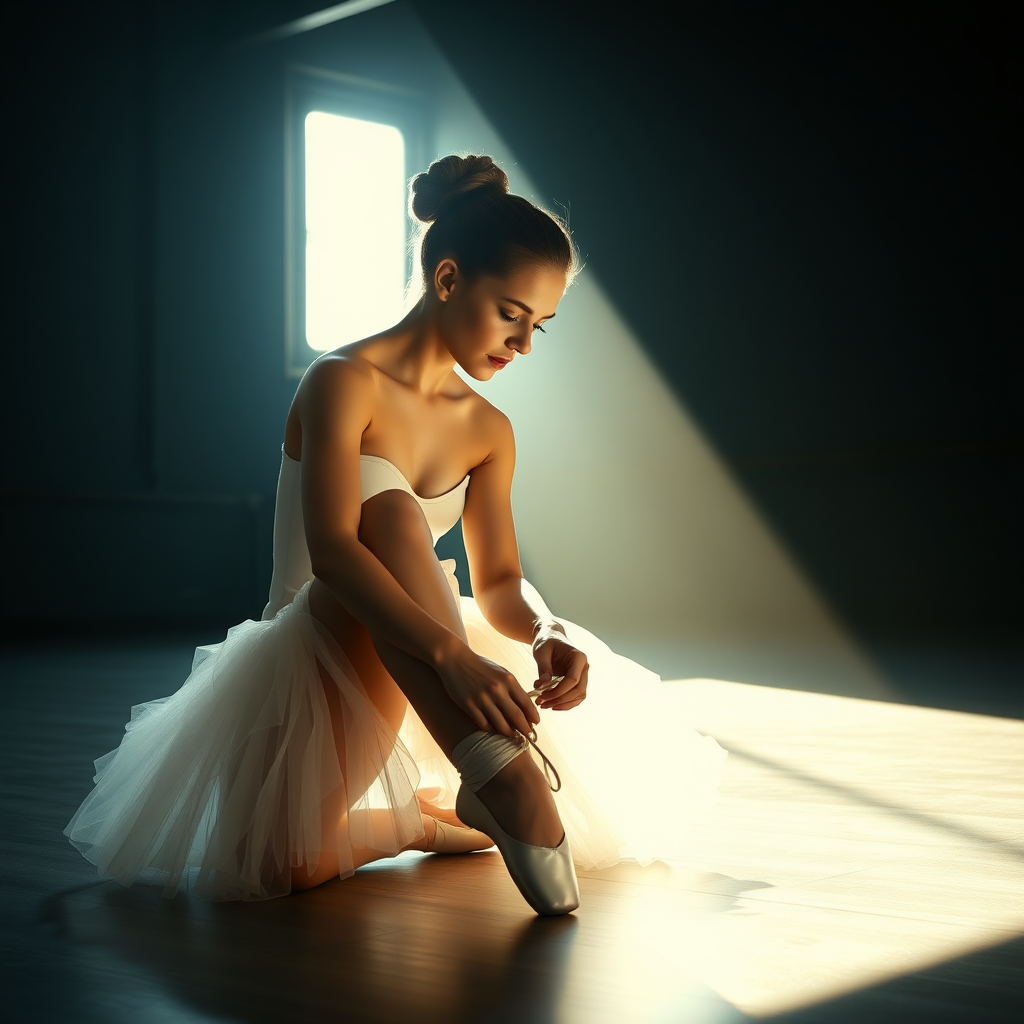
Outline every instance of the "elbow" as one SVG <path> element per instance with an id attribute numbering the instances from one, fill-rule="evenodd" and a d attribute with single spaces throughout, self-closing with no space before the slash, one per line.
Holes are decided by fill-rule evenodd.
<path id="1" fill-rule="evenodd" d="M 333 537 L 318 540 L 308 546 L 312 575 L 332 587 L 343 578 L 345 566 L 351 563 L 350 551 L 351 543 L 349 538 Z"/>
<path id="2" fill-rule="evenodd" d="M 484 617 L 489 619 L 489 609 L 493 604 L 495 599 L 510 586 L 519 587 L 524 577 L 519 572 L 507 571 L 489 580 L 478 588 L 474 581 L 473 586 L 474 599 Z"/>
<path id="3" fill-rule="evenodd" d="M 315 556 L 311 553 L 310 558 L 311 572 L 313 577 L 322 581 L 326 581 L 331 574 L 331 568 L 334 563 L 330 558 L 322 554 Z"/>

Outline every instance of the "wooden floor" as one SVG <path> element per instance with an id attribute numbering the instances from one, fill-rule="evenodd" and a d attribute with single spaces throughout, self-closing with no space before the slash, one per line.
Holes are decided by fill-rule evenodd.
<path id="1" fill-rule="evenodd" d="M 130 704 L 171 692 L 186 674 L 192 650 L 179 642 L 57 648 L 41 658 L 9 649 L 0 658 L 4 684 L 2 770 L 3 1004 L 7 1021 L 145 1022 L 440 1021 L 579 1022 L 721 1022 L 770 1018 L 789 1021 L 1015 1021 L 1024 1006 L 1024 723 L 1013 720 L 724 682 L 683 680 L 697 727 L 715 736 L 730 752 L 719 805 L 697 829 L 686 864 L 621 867 L 581 877 L 582 907 L 567 919 L 536 919 L 521 900 L 495 852 L 455 858 L 407 854 L 311 892 L 261 904 L 210 904 L 101 882 L 60 833 L 89 786 L 91 760 L 117 744 Z"/>

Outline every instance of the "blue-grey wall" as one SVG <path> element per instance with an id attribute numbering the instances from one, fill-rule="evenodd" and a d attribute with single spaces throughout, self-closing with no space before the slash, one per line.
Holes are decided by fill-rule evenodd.
<path id="1" fill-rule="evenodd" d="M 2 403 L 10 452 L 2 491 L 4 622 L 209 618 L 227 622 L 259 613 L 270 572 L 269 538 L 282 423 L 295 384 L 284 371 L 284 76 L 289 61 L 380 78 L 430 95 L 430 61 L 419 60 L 406 27 L 418 17 L 546 195 L 566 203 L 592 273 L 805 568 L 850 623 L 866 632 L 1014 630 L 1019 612 L 1020 386 L 1010 364 L 1010 344 L 1019 334 L 1019 149 L 1010 5 L 680 3 L 664 25 L 655 6 L 607 21 L 575 4 L 394 3 L 285 42 L 231 49 L 228 43 L 313 4 L 164 3 L 85 2 L 14 6 L 16 35 L 34 69 L 8 67 L 15 186 L 9 203 Z"/>
<path id="2" fill-rule="evenodd" d="M 16 202 L 9 206 L 6 353 L 2 403 L 10 449 L 2 493 L 4 602 L 0 612 L 8 630 L 39 622 L 234 620 L 260 614 L 269 582 L 273 504 L 284 419 L 296 382 L 286 375 L 284 350 L 285 78 L 290 63 L 378 77 L 387 83 L 430 91 L 430 65 L 420 60 L 407 30 L 411 13 L 399 3 L 275 44 L 236 47 L 247 35 L 316 5 L 165 2 L 146 4 L 90 2 L 17 7 L 17 36 L 35 51 L 45 72 L 15 75 Z"/>
<path id="3" fill-rule="evenodd" d="M 863 634 L 978 634 L 1017 631 L 1021 620 L 1020 471 L 1024 445 L 1020 380 L 1021 264 L 1020 4 L 950 2 L 881 4 L 715 0 L 611 10 L 529 0 L 506 7 L 456 0 L 415 5 L 435 40 L 549 199 L 566 203 L 592 273 L 770 522 L 844 619 Z"/>

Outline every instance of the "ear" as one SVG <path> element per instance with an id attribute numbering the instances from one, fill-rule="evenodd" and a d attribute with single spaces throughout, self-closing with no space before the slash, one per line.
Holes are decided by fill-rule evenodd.
<path id="1" fill-rule="evenodd" d="M 456 284 L 459 274 L 457 265 L 451 258 L 445 258 L 438 263 L 435 269 L 433 277 L 433 285 L 435 294 L 440 301 L 446 302 L 450 296 Z"/>

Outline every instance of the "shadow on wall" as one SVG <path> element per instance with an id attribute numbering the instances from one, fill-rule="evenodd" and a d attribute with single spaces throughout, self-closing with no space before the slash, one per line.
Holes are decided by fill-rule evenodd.
<path id="1" fill-rule="evenodd" d="M 24 543 L 10 565 L 25 585 L 10 615 L 65 619 L 79 614 L 84 589 L 92 595 L 87 616 L 163 619 L 203 614 L 229 621 L 258 613 L 270 556 L 270 514 L 284 412 L 294 386 L 282 373 L 283 246 L 282 219 L 283 73 L 292 62 L 382 82 L 428 99 L 437 117 L 428 152 L 486 151 L 503 161 L 516 190 L 547 204 L 408 4 L 393 3 L 304 35 L 237 53 L 211 48 L 199 20 L 182 7 L 162 7 L 155 115 L 159 117 L 153 300 L 154 395 L 132 393 L 130 375 L 112 385 L 96 364 L 57 383 L 67 392 L 66 418 L 14 472 L 13 486 L 26 489 L 5 508 Z M 824 667 L 841 693 L 880 694 L 885 686 L 755 509 L 655 369 L 590 272 L 586 270 L 564 300 L 557 322 L 527 358 L 480 390 L 511 417 L 520 446 L 513 498 L 525 570 L 554 609 L 647 662 L 646 652 L 709 647 L 717 652 L 699 674 L 743 678 L 759 663 L 762 682 L 788 682 Z M 117 400 L 151 415 L 158 488 L 139 494 L 129 443 L 119 463 L 107 455 L 109 426 L 91 414 Z M 104 468 L 101 492 L 86 501 L 94 466 L 84 458 L 61 461 L 61 435 L 74 417 L 77 447 Z M 69 335 L 58 318 L 24 357 L 29 375 L 49 346 L 58 353 Z M 47 589 L 51 574 L 77 580 L 76 592 L 55 608 Z M 736 656 L 741 650 L 775 651 L 775 662 Z M 128 333 L 125 351 L 110 354 L 120 367 L 134 358 Z M 456 555 L 465 563 L 457 536 L 442 544 L 442 553 Z"/>
<path id="2" fill-rule="evenodd" d="M 563 300 L 547 334 L 535 336 L 533 351 L 486 384 L 468 381 L 510 417 L 518 438 L 513 504 L 524 570 L 554 610 L 601 636 L 615 649 L 649 663 L 653 654 L 663 675 L 703 674 L 863 696 L 891 696 L 891 690 L 739 487 L 730 472 L 654 367 L 591 273 L 584 269 Z M 439 127 L 436 152 L 478 151 L 493 154 L 507 170 L 512 189 L 550 207 L 444 59 L 437 53 Z"/>

